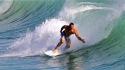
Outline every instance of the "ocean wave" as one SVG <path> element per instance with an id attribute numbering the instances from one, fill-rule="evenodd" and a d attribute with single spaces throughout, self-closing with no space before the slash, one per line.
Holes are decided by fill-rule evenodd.
<path id="1" fill-rule="evenodd" d="M 96 2 L 91 1 L 87 2 L 81 1 L 83 2 L 77 1 L 73 1 L 69 0 L 63 1 L 58 1 L 54 0 L 52 1 L 48 1 L 42 0 L 44 1 L 39 0 L 35 1 L 24 1 L 22 0 L 18 1 L 14 0 L 13 3 L 6 12 L 0 16 L 1 25 L 0 28 L 0 33 L 2 38 L 4 37 L 8 38 L 12 37 L 13 42 L 6 48 L 11 51 L 13 57 L 14 56 L 20 56 L 25 55 L 23 56 L 34 55 L 39 55 L 43 54 L 44 51 L 50 49 L 54 49 L 60 38 L 60 33 L 59 33 L 61 26 L 66 25 L 67 25 L 71 22 L 73 22 L 81 38 L 85 39 L 86 43 L 84 44 L 78 40 L 77 39 L 74 34 L 72 37 L 72 41 L 71 48 L 67 50 L 71 51 L 83 49 L 87 47 L 88 48 L 87 50 L 92 50 L 92 47 L 96 49 L 90 53 L 92 53 L 91 56 L 94 55 L 95 50 L 96 50 L 98 51 L 96 54 L 99 53 L 105 54 L 106 52 L 110 51 L 110 47 L 112 50 L 114 45 L 115 47 L 123 45 L 124 32 L 124 28 L 121 26 L 124 26 L 124 2 L 122 3 L 123 2 L 113 1 L 110 5 L 108 1 L 103 3 L 104 2 Z M 57 49 L 61 50 L 64 48 L 65 44 L 62 45 L 62 46 Z M 5 57 L 7 56 L 11 57 L 6 53 Z M 107 54 L 112 54 L 113 52 L 111 52 Z M 118 52 L 119 50 L 114 51 L 114 52 Z M 105 52 L 100 52 L 100 51 L 107 51 Z M 109 57 L 107 56 L 105 55 L 105 57 Z M 119 32 L 123 31 L 122 32 L 122 33 Z M 120 40 L 120 42 L 117 41 Z"/>
<path id="2" fill-rule="evenodd" d="M 10 1 L 6 0 L 1 0 L 0 3 L 0 15 L 6 12 L 11 6 L 13 2 L 13 0 L 8 0 Z"/>

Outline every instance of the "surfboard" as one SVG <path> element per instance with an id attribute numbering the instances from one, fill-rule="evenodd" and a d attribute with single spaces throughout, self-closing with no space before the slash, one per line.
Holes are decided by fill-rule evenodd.
<path id="1" fill-rule="evenodd" d="M 60 54 L 57 50 L 55 54 L 52 50 L 49 50 L 44 52 L 45 55 L 53 57 L 59 55 Z"/>

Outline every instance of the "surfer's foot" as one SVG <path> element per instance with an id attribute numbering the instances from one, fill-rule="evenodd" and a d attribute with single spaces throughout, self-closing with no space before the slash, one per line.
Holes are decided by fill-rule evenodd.
<path id="1" fill-rule="evenodd" d="M 53 52 L 56 53 L 56 50 L 54 48 Z"/>

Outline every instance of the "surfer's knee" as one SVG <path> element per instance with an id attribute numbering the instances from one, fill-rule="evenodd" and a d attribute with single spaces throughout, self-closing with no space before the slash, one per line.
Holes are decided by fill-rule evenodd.
<path id="1" fill-rule="evenodd" d="M 67 43 L 66 47 L 67 49 L 70 48 L 70 44 L 72 43 Z"/>
<path id="2" fill-rule="evenodd" d="M 71 43 L 68 43 L 68 47 L 70 48 Z"/>
<path id="3" fill-rule="evenodd" d="M 61 43 L 64 43 L 64 40 L 62 38 Z"/>

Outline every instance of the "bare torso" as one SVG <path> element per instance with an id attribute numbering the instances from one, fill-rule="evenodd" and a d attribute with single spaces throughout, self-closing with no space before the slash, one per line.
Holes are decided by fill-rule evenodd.
<path id="1" fill-rule="evenodd" d="M 75 33 L 76 29 L 74 28 L 71 29 L 68 25 L 65 25 L 65 30 L 64 31 L 66 35 L 66 36 L 70 36 L 70 35 Z"/>
<path id="2" fill-rule="evenodd" d="M 84 43 L 85 43 L 84 39 L 81 39 L 81 36 L 80 38 L 75 28 L 74 27 L 73 23 L 72 25 L 68 26 L 69 25 L 64 25 L 61 29 L 60 31 L 62 34 L 62 30 L 65 29 L 64 32 L 66 35 L 66 36 L 70 36 L 71 34 L 75 34 L 78 39 Z M 56 53 L 56 50 L 64 41 L 65 40 L 61 40 L 57 45 L 53 51 L 54 52 Z M 70 48 L 70 44 L 72 43 L 68 42 L 65 48 L 68 49 L 66 48 Z"/>

